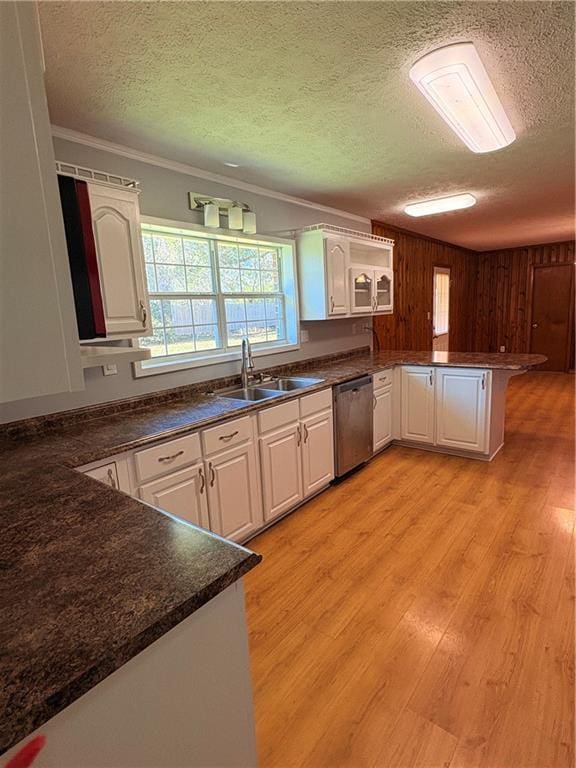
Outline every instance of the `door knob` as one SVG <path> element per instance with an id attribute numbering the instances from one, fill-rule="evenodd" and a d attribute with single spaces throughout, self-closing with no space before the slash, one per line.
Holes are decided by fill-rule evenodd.
<path id="1" fill-rule="evenodd" d="M 536 328 L 538 327 L 538 323 L 533 323 L 532 326 L 532 328 Z"/>

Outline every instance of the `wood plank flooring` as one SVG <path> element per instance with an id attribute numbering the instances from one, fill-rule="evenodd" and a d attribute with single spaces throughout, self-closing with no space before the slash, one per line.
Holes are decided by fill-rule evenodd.
<path id="1" fill-rule="evenodd" d="M 506 446 L 491 464 L 394 446 L 349 480 L 330 489 L 251 542 L 250 546 L 265 556 L 262 564 L 245 577 L 260 768 L 318 767 L 433 768 L 568 768 L 574 764 L 574 376 L 567 374 L 534 373 L 512 378 L 509 389 Z"/>

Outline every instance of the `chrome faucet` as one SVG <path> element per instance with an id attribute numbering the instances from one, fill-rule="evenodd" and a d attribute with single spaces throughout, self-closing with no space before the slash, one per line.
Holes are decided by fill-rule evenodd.
<path id="1" fill-rule="evenodd" d="M 244 338 L 242 341 L 242 355 L 241 378 L 241 384 L 244 389 L 248 387 L 253 377 L 254 367 L 250 342 L 248 338 Z"/>

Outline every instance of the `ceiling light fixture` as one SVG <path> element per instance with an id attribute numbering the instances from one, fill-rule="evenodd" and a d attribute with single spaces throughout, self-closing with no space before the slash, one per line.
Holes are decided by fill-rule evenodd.
<path id="1" fill-rule="evenodd" d="M 403 210 L 409 215 L 415 217 L 425 216 L 468 208 L 476 204 L 476 199 L 472 194 L 466 193 L 462 194 L 429 200 L 407 205 Z"/>
<path id="2" fill-rule="evenodd" d="M 224 162 L 223 164 L 226 166 L 233 168 L 237 168 L 241 166 L 240 165 L 236 163 L 232 162 Z"/>
<path id="3" fill-rule="evenodd" d="M 490 152 L 505 147 L 514 141 L 516 136 L 504 109 L 473 43 L 460 43 L 437 49 L 418 60 L 410 70 L 410 78 L 433 106 L 472 152 L 481 153 Z"/>

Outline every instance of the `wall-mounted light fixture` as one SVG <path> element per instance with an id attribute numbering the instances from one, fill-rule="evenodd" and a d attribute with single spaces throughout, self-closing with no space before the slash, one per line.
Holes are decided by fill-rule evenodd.
<path id="1" fill-rule="evenodd" d="M 189 206 L 191 210 L 204 210 L 204 226 L 220 228 L 220 216 L 227 217 L 227 222 L 222 228 L 233 230 L 241 230 L 246 234 L 256 234 L 256 215 L 247 204 L 230 199 L 208 196 L 189 192 Z"/>

